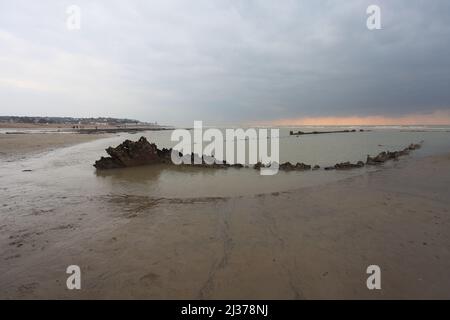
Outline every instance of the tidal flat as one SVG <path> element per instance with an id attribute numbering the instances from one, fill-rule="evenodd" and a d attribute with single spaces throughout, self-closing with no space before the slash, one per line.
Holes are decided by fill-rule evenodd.
<path id="1" fill-rule="evenodd" d="M 450 201 L 448 197 L 450 178 L 450 156 L 446 147 L 449 132 L 406 132 L 382 130 L 360 134 L 358 144 L 344 133 L 336 137 L 321 135 L 317 141 L 287 136 L 280 147 L 281 155 L 289 159 L 324 165 L 363 158 L 369 153 L 374 154 L 389 147 L 404 146 L 411 142 L 424 140 L 423 148 L 410 156 L 369 169 L 365 168 L 342 172 L 281 172 L 273 177 L 262 177 L 253 170 L 176 169 L 158 166 L 119 169 L 104 173 L 97 172 L 92 165 L 106 147 L 136 136 L 124 134 L 102 137 L 35 153 L 27 153 L 12 162 L 1 157 L 0 176 L 0 298 L 46 298 L 239 299 L 386 298 L 450 298 Z M 79 264 L 82 275 L 82 290 L 66 290 L 66 267 Z M 368 290 L 366 268 L 374 263 L 382 269 L 382 290 Z M 169 144 L 169 132 L 148 132 L 147 138 L 164 146 Z M 36 136 L 19 135 L 30 143 Z"/>

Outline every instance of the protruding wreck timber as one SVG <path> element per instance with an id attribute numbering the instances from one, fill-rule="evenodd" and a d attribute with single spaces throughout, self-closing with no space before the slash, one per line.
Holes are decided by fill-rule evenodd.
<path id="1" fill-rule="evenodd" d="M 198 167 L 221 168 L 225 168 L 229 167 L 240 168 L 244 166 L 240 164 L 228 164 L 225 162 L 217 161 L 214 157 L 204 155 L 201 157 L 193 153 L 185 155 L 171 148 L 169 149 L 158 149 L 156 144 L 148 142 L 146 138 L 142 136 L 139 140 L 135 142 L 130 140 L 126 140 L 116 147 L 110 147 L 106 149 L 106 151 L 110 157 L 102 157 L 94 163 L 94 167 L 101 170 L 108 169 L 131 167 L 144 165 L 161 164 L 173 164 L 171 157 L 173 152 L 177 152 L 179 157 L 183 159 L 183 165 L 190 165 L 186 163 L 195 163 Z"/>
<path id="2" fill-rule="evenodd" d="M 384 151 L 380 153 L 376 156 L 372 158 L 369 154 L 367 157 L 366 164 L 369 165 L 376 165 L 381 164 L 389 160 L 392 160 L 397 161 L 398 157 L 407 155 L 413 150 L 419 149 L 421 146 L 421 144 L 410 144 L 409 146 L 402 150 L 396 151 L 390 152 L 392 151 Z"/>
<path id="3" fill-rule="evenodd" d="M 358 161 L 356 164 L 348 162 L 346 162 L 335 164 L 334 168 L 337 170 L 345 170 L 357 168 L 361 168 L 365 165 L 363 161 Z"/>
<path id="4" fill-rule="evenodd" d="M 152 164 L 159 163 L 167 163 L 170 159 L 171 150 L 165 149 L 160 150 L 154 143 L 149 143 L 145 137 L 141 137 L 138 141 L 134 142 L 130 140 L 125 140 L 123 143 L 116 147 L 110 147 L 105 150 L 109 155 L 109 157 L 102 157 L 95 162 L 94 166 L 98 169 L 108 169 L 129 167 Z"/>
<path id="5" fill-rule="evenodd" d="M 335 164 L 334 166 L 330 166 L 323 168 L 326 170 L 346 170 L 350 169 L 361 168 L 365 165 L 363 161 L 359 161 L 356 163 L 344 162 Z"/>
<path id="6" fill-rule="evenodd" d="M 109 169 L 130 167 L 144 165 L 159 164 L 164 163 L 169 164 L 173 164 L 171 157 L 173 152 L 177 152 L 179 157 L 184 159 L 183 164 L 186 165 L 193 163 L 198 167 L 221 168 L 241 168 L 246 166 L 242 164 L 229 164 L 224 161 L 217 161 L 214 157 L 204 155 L 200 157 L 195 153 L 184 155 L 177 151 L 172 149 L 158 149 L 155 143 L 149 143 L 145 137 L 141 137 L 138 141 L 134 142 L 130 140 L 126 140 L 121 144 L 116 147 L 110 147 L 105 150 L 110 157 L 102 157 L 94 163 L 94 167 L 98 169 Z M 422 144 L 411 144 L 406 148 L 399 151 L 388 151 L 382 152 L 374 157 L 368 155 L 366 163 L 359 161 L 355 163 L 346 162 L 338 163 L 333 166 L 324 167 L 325 170 L 344 170 L 364 167 L 366 165 L 376 165 L 381 164 L 389 160 L 398 160 L 398 157 L 409 154 L 409 152 L 420 148 Z M 288 171 L 298 171 L 316 170 L 321 167 L 316 164 L 313 168 L 310 164 L 298 163 L 294 164 L 286 162 L 278 165 L 279 170 Z M 259 162 L 252 166 L 254 169 L 258 169 L 270 167 L 270 164 L 264 164 Z M 277 165 L 277 163 L 272 163 L 272 165 Z"/>
<path id="7" fill-rule="evenodd" d="M 157 164 L 163 163 L 172 164 L 171 157 L 172 152 L 179 152 L 172 149 L 158 149 L 155 143 L 149 143 L 145 137 L 141 137 L 138 141 L 134 142 L 130 140 L 126 140 L 117 147 L 110 147 L 105 150 L 110 157 L 102 157 L 94 163 L 94 167 L 101 170 L 108 169 L 131 167 L 135 166 Z M 214 157 L 204 155 L 201 157 L 194 153 L 186 155 L 177 154 L 185 159 L 187 163 L 193 163 L 198 167 L 221 168 L 241 168 L 245 166 L 239 163 L 233 164 L 229 164 L 224 161 L 217 161 Z M 294 170 L 299 171 L 310 170 L 312 166 L 302 163 L 298 163 L 294 165 L 288 162 L 279 165 L 280 170 L 292 171 Z M 264 165 L 259 162 L 253 166 L 256 170 L 264 167 L 269 167 L 269 165 Z"/>
<path id="8" fill-rule="evenodd" d="M 279 165 L 279 169 L 288 171 L 292 171 L 294 170 L 299 171 L 310 170 L 311 168 L 311 166 L 303 163 L 296 163 L 295 165 L 290 163 L 291 162 L 286 162 Z"/>
<path id="9" fill-rule="evenodd" d="M 284 162 L 286 163 L 279 164 L 278 167 L 279 170 L 290 171 L 302 171 L 311 170 L 311 165 L 309 165 L 302 163 L 296 163 L 295 165 L 289 162 Z M 260 162 L 257 162 L 253 167 L 254 169 L 267 168 L 271 166 L 270 164 L 265 165 Z M 272 165 L 277 165 L 277 163 L 273 163 Z"/>

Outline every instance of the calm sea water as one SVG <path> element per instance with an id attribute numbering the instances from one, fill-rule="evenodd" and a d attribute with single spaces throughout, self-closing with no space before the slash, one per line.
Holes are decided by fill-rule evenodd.
<path id="1" fill-rule="evenodd" d="M 181 197 L 229 196 L 275 192 L 288 190 L 330 182 L 360 174 L 368 170 L 377 170 L 365 168 L 341 172 L 320 170 L 308 172 L 281 172 L 274 176 L 260 176 L 259 171 L 252 169 L 229 169 L 223 170 L 204 168 L 182 168 L 157 165 L 97 172 L 92 164 L 102 156 L 106 156 L 105 148 L 118 145 L 125 139 L 136 140 L 142 135 L 160 147 L 172 147 L 175 143 L 170 140 L 171 131 L 151 131 L 135 134 L 120 134 L 110 137 L 48 152 L 13 162 L 0 161 L 1 199 L 3 203 L 14 201 L 26 201 L 32 206 L 34 201 L 50 201 L 51 198 L 114 195 L 126 194 L 173 198 Z M 412 143 L 424 141 L 422 149 L 416 151 L 409 157 L 419 157 L 450 152 L 450 127 L 419 127 L 363 127 L 367 132 L 308 135 L 298 137 L 289 135 L 289 130 L 316 131 L 358 129 L 362 127 L 296 127 L 280 129 L 280 161 L 301 162 L 313 165 L 328 166 L 339 162 L 365 160 L 367 154 L 374 155 L 385 150 L 396 150 L 401 149 Z M 26 168 L 33 172 L 22 172 Z"/>

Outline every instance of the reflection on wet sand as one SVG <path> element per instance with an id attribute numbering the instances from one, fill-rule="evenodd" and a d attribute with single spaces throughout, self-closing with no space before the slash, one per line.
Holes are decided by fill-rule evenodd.
<path id="1" fill-rule="evenodd" d="M 160 176 L 166 172 L 171 172 L 191 175 L 196 174 L 203 172 L 206 176 L 212 176 L 217 169 L 209 168 L 206 167 L 200 168 L 193 165 L 191 166 L 177 166 L 166 164 L 152 164 L 154 165 L 141 166 L 126 168 L 121 168 L 105 170 L 95 170 L 95 175 L 99 177 L 107 177 L 124 181 L 134 182 L 158 180 Z"/>

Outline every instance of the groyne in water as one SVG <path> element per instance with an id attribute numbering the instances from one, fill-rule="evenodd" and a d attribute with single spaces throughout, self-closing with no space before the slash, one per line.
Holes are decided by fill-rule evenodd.
<path id="1" fill-rule="evenodd" d="M 296 131 L 290 131 L 290 135 L 297 135 L 295 136 L 304 135 L 310 135 L 323 134 L 342 133 L 364 132 L 367 132 L 371 130 L 358 129 L 360 130 L 353 129 L 351 130 L 345 130 L 327 131 L 318 131 L 306 132 L 300 131 L 294 132 Z"/>

